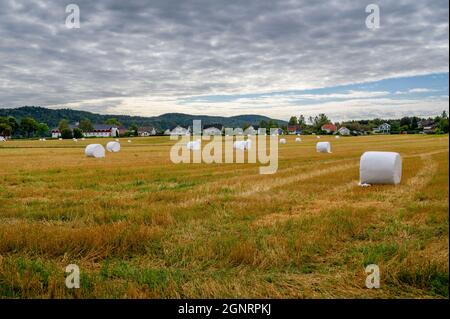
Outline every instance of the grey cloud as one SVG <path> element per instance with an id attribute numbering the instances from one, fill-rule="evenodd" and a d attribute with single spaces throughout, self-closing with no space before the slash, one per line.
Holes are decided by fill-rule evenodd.
<path id="1" fill-rule="evenodd" d="M 122 97 L 157 96 L 180 97 L 194 95 L 263 92 L 329 86 L 374 80 L 396 76 L 448 71 L 448 2 L 439 0 L 417 1 L 379 1 L 381 12 L 381 29 L 374 31 L 365 28 L 365 3 L 358 1 L 227 1 L 191 0 L 126 1 L 114 0 L 100 1 L 74 0 L 81 8 L 81 29 L 69 30 L 64 27 L 66 3 L 58 1 L 23 1 L 1 0 L 0 8 L 0 107 L 12 107 L 24 105 L 61 105 L 80 102 L 80 107 L 92 109 L 83 101 Z M 112 104 L 106 104 L 95 103 L 95 112 L 105 112 Z"/>

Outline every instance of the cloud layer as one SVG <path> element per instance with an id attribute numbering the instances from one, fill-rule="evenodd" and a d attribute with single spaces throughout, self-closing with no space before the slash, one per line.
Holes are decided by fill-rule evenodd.
<path id="1" fill-rule="evenodd" d="M 381 12 L 381 28 L 377 30 L 366 29 L 365 3 L 358 1 L 252 1 L 165 0 L 155 1 L 74 1 L 81 9 L 81 29 L 67 29 L 64 24 L 66 18 L 65 3 L 58 1 L 4 1 L 0 2 L 0 107 L 14 107 L 23 105 L 66 106 L 102 113 L 113 113 L 154 115 L 173 111 L 225 115 L 245 113 L 256 113 L 286 117 L 291 111 L 297 114 L 312 107 L 293 103 L 288 93 L 270 97 L 271 101 L 261 106 L 261 94 L 337 86 L 352 83 L 370 82 L 392 77 L 448 72 L 448 0 L 412 1 L 378 1 Z M 359 117 L 372 107 L 386 103 L 380 92 L 370 90 L 366 92 L 349 92 L 350 96 L 331 96 L 334 100 L 314 105 L 322 111 L 337 109 L 339 114 Z M 191 96 L 260 94 L 250 101 L 237 98 L 226 103 L 208 103 L 186 102 Z M 426 111 L 431 102 L 419 99 L 411 103 L 404 101 L 402 108 L 409 106 Z M 339 106 L 340 98 L 350 98 L 353 103 Z M 372 105 L 356 97 L 371 97 Z"/>

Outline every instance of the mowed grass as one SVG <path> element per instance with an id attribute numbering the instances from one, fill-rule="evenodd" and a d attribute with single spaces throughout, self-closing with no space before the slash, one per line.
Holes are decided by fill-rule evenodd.
<path id="1" fill-rule="evenodd" d="M 448 182 L 449 136 L 425 136 L 411 135 L 352 137 L 338 139 L 324 136 L 319 141 L 331 140 L 333 154 L 319 154 L 315 152 L 316 137 L 306 135 L 301 143 L 294 143 L 294 136 L 287 137 L 287 144 L 279 146 L 279 169 L 275 175 L 259 175 L 258 164 L 173 164 L 168 156 L 172 142 L 168 137 L 134 138 L 131 144 L 122 139 L 122 151 L 102 159 L 85 158 L 84 147 L 89 143 L 98 142 L 105 144 L 109 139 L 78 141 L 10 141 L 0 144 L 0 297 L 8 298 L 270 298 L 448 298 Z M 363 152 L 371 150 L 398 151 L 403 157 L 403 180 L 399 186 L 382 185 L 363 188 L 358 186 L 359 158 Z M 381 289 L 365 289 L 365 265 L 378 264 L 381 270 Z M 81 289 L 65 288 L 65 266 L 76 263 L 81 268 Z"/>

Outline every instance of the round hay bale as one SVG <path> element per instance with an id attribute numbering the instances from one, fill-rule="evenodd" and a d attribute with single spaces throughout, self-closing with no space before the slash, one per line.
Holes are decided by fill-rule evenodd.
<path id="1" fill-rule="evenodd" d="M 75 142 L 79 141 L 75 138 L 73 138 L 73 141 Z"/>
<path id="2" fill-rule="evenodd" d="M 286 139 L 282 138 L 279 140 L 280 145 L 281 144 L 286 144 Z"/>
<path id="3" fill-rule="evenodd" d="M 299 137 L 295 139 L 295 142 L 301 142 L 301 137 L 300 139 Z"/>
<path id="4" fill-rule="evenodd" d="M 395 152 L 386 152 L 371 151 L 363 153 L 360 159 L 360 184 L 398 184 L 401 182 L 402 172 L 402 160 L 400 154 Z"/>
<path id="5" fill-rule="evenodd" d="M 244 142 L 246 142 L 245 147 L 246 150 L 251 149 L 252 144 L 252 140 L 248 139 Z"/>
<path id="6" fill-rule="evenodd" d="M 241 140 L 239 141 L 235 141 L 233 145 L 234 150 L 235 149 L 244 150 L 247 148 L 247 141 L 243 141 Z"/>
<path id="7" fill-rule="evenodd" d="M 120 144 L 120 143 L 113 141 L 107 143 L 106 148 L 109 152 L 119 152 L 121 147 Z"/>
<path id="8" fill-rule="evenodd" d="M 197 151 L 201 149 L 201 141 L 199 140 L 195 140 L 197 141 L 191 141 L 187 143 L 187 149 Z"/>
<path id="9" fill-rule="evenodd" d="M 131 143 L 131 140 L 126 141 L 129 143 Z"/>
<path id="10" fill-rule="evenodd" d="M 320 139 L 322 137 L 320 136 L 316 136 L 317 139 Z"/>
<path id="11" fill-rule="evenodd" d="M 105 150 L 103 146 L 99 144 L 90 144 L 86 146 L 85 151 L 86 156 L 90 157 L 99 158 L 105 157 Z"/>
<path id="12" fill-rule="evenodd" d="M 320 153 L 331 153 L 331 144 L 328 142 L 318 142 L 316 145 L 316 151 Z"/>
<path id="13" fill-rule="evenodd" d="M 336 135 L 335 138 L 338 139 L 341 137 L 338 135 Z"/>

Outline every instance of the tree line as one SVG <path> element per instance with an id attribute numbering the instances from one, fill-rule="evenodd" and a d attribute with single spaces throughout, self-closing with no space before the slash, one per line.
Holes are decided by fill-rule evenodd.
<path id="1" fill-rule="evenodd" d="M 7 117 L 0 117 L 0 136 L 12 136 L 18 138 L 22 138 L 45 137 L 50 135 L 50 127 L 45 123 L 36 121 L 33 117 L 25 117 L 18 121 L 15 117 L 9 116 Z M 80 138 L 83 136 L 83 132 L 89 132 L 94 130 L 94 126 L 89 119 L 82 119 L 76 127 L 71 127 L 68 120 L 62 119 L 57 126 L 62 138 Z M 103 123 L 118 126 L 123 125 L 115 118 L 110 118 Z M 137 135 L 138 125 L 134 124 L 129 127 L 128 131 L 131 132 L 127 135 Z"/>
<path id="2" fill-rule="evenodd" d="M 434 125 L 436 128 L 435 133 L 438 134 L 449 133 L 449 120 L 446 111 L 443 111 L 441 115 L 435 117 L 423 118 L 414 116 L 412 117 L 403 117 L 400 119 L 383 119 L 377 118 L 370 120 L 356 120 L 337 122 L 332 123 L 338 127 L 347 127 L 350 131 L 363 132 L 371 132 L 382 124 L 387 122 L 391 127 L 390 131 L 394 134 L 404 132 L 410 133 L 411 134 L 420 132 L 424 123 L 428 125 Z M 306 119 L 303 115 L 291 117 L 288 123 L 289 126 L 298 126 L 301 131 L 307 134 L 308 133 L 324 134 L 325 132 L 321 129 L 323 125 L 333 122 L 326 116 L 328 115 L 322 113 L 316 116 L 311 116 Z"/>
<path id="3" fill-rule="evenodd" d="M 350 131 L 361 132 L 370 132 L 382 124 L 387 122 L 391 127 L 391 133 L 395 134 L 403 132 L 414 133 L 419 133 L 424 123 L 436 126 L 435 133 L 440 134 L 449 132 L 449 121 L 447 113 L 444 110 L 441 115 L 432 118 L 406 117 L 399 119 L 387 119 L 357 120 L 337 122 L 334 123 L 337 127 L 347 127 Z M 32 117 L 24 117 L 20 121 L 10 115 L 6 117 L 0 117 L 0 136 L 12 136 L 18 138 L 47 137 L 50 132 L 50 128 L 46 123 L 37 121 Z M 268 129 L 272 128 L 281 128 L 284 132 L 288 132 L 288 126 L 296 126 L 305 134 L 325 134 L 321 127 L 325 124 L 332 123 L 326 114 L 322 113 L 316 116 L 310 116 L 306 118 L 302 115 L 291 117 L 287 125 L 280 126 L 278 121 L 272 120 L 260 120 L 259 127 Z M 68 119 L 63 119 L 59 121 L 58 128 L 62 138 L 79 138 L 83 136 L 83 132 L 89 132 L 93 130 L 94 126 L 90 119 L 84 118 L 79 121 L 77 127 L 71 127 Z M 130 136 L 138 136 L 138 126 L 131 123 L 125 135 Z M 114 125 L 119 127 L 123 124 L 115 118 L 110 118 L 104 121 L 104 124 Z M 251 124 L 245 124 L 242 129 L 246 129 Z"/>

